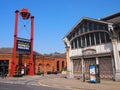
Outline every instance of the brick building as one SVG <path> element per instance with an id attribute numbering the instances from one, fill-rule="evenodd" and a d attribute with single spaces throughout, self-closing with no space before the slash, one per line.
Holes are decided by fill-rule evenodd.
<path id="1" fill-rule="evenodd" d="M 34 52 L 34 56 L 33 61 L 34 59 L 34 64 L 35 74 L 47 73 L 51 73 L 60 72 L 62 71 L 62 69 L 66 68 L 66 57 L 65 59 L 66 55 L 65 54 L 53 55 L 42 55 L 36 52 Z M 11 48 L 0 48 L 0 76 L 3 71 L 3 68 L 8 75 L 9 76 L 11 68 L 12 58 L 12 53 L 13 49 Z M 17 57 L 16 64 L 17 62 L 15 73 L 21 73 L 22 70 L 24 70 L 24 74 L 26 74 L 27 76 L 29 69 L 29 62 L 30 58 L 29 55 L 25 54 L 25 55 L 20 54 L 15 57 Z"/>

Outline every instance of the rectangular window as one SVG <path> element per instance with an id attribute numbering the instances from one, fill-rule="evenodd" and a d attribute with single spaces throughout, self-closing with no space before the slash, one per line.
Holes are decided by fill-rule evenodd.
<path id="1" fill-rule="evenodd" d="M 89 31 L 93 30 L 92 29 L 92 23 L 89 23 Z"/>
<path id="2" fill-rule="evenodd" d="M 87 46 L 90 46 L 89 34 L 87 34 L 86 37 Z"/>
<path id="3" fill-rule="evenodd" d="M 79 26 L 78 31 L 79 29 L 79 34 L 81 34 L 81 30 Z"/>
<path id="4" fill-rule="evenodd" d="M 76 28 L 75 35 L 76 37 L 79 33 L 79 30 L 77 29 Z"/>
<path id="5" fill-rule="evenodd" d="M 97 24 L 97 30 L 101 29 L 100 28 L 99 24 Z"/>
<path id="6" fill-rule="evenodd" d="M 81 37 L 79 37 L 78 40 L 79 44 L 79 48 L 81 48 L 82 44 L 81 46 Z"/>
<path id="7" fill-rule="evenodd" d="M 119 42 L 120 40 L 120 31 L 119 33 Z"/>
<path id="8" fill-rule="evenodd" d="M 71 43 L 71 49 L 74 49 L 73 44 L 73 40 Z"/>
<path id="9" fill-rule="evenodd" d="M 89 22 L 87 22 L 87 31 L 89 31 Z"/>
<path id="10" fill-rule="evenodd" d="M 95 22 L 94 26 L 94 30 L 97 30 L 97 24 Z"/>
<path id="11" fill-rule="evenodd" d="M 84 22 L 84 32 L 87 32 L 87 22 Z"/>
<path id="12" fill-rule="evenodd" d="M 105 33 L 106 39 L 106 43 L 107 43 L 111 41 L 110 37 L 108 33 Z"/>
<path id="13" fill-rule="evenodd" d="M 84 24 L 82 25 L 83 33 L 85 32 L 85 25 Z"/>
<path id="14" fill-rule="evenodd" d="M 85 47 L 85 36 L 82 36 L 82 47 Z"/>
<path id="15" fill-rule="evenodd" d="M 105 26 L 105 30 L 108 30 L 108 26 L 106 24 Z"/>
<path id="16" fill-rule="evenodd" d="M 104 30 L 104 25 L 102 24 L 100 24 L 100 30 Z"/>
<path id="17" fill-rule="evenodd" d="M 100 32 L 101 42 L 101 43 L 105 43 L 105 37 L 104 32 Z"/>
<path id="18" fill-rule="evenodd" d="M 75 44 L 75 48 L 77 48 L 77 38 L 74 40 Z"/>
<path id="19" fill-rule="evenodd" d="M 83 29 L 81 25 L 80 28 L 80 33 L 83 33 Z"/>
<path id="20" fill-rule="evenodd" d="M 79 38 L 77 36 L 76 40 L 77 38 L 77 48 L 79 48 Z"/>
<path id="21" fill-rule="evenodd" d="M 91 40 L 91 45 L 95 45 L 94 37 L 94 33 L 92 33 L 90 34 Z"/>
<path id="22" fill-rule="evenodd" d="M 94 30 L 94 23 L 92 23 L 92 30 Z"/>
<path id="23" fill-rule="evenodd" d="M 72 37 L 72 38 L 75 37 L 75 32 L 73 32 Z"/>
<path id="24" fill-rule="evenodd" d="M 99 32 L 96 32 L 95 34 L 96 44 L 100 44 Z"/>

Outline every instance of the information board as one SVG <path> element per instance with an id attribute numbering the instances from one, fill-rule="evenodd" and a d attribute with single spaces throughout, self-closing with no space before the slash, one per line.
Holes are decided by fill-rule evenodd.
<path id="1" fill-rule="evenodd" d="M 30 52 L 30 42 L 28 41 L 21 40 L 17 40 L 17 51 L 20 52 L 18 51 L 26 52 Z"/>
<path id="2" fill-rule="evenodd" d="M 96 69 L 95 65 L 90 65 L 89 69 L 90 67 L 90 82 L 91 82 L 95 83 L 96 81 L 96 74 L 95 67 Z"/>

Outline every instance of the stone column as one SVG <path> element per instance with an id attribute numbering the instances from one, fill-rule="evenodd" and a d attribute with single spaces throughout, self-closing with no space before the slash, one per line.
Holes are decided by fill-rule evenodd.
<path id="1" fill-rule="evenodd" d="M 96 59 L 96 64 L 99 64 L 99 61 L 97 56 Z"/>
<path id="2" fill-rule="evenodd" d="M 85 65 L 83 57 L 81 58 L 82 64 L 82 81 L 85 82 Z"/>
<path id="3" fill-rule="evenodd" d="M 70 47 L 67 46 L 66 49 L 67 53 L 66 51 L 67 61 L 67 78 L 73 78 L 73 62 L 70 58 Z"/>
<path id="4" fill-rule="evenodd" d="M 115 74 L 113 74 L 115 81 L 120 81 L 120 60 L 118 48 L 118 36 L 120 29 L 120 24 L 118 23 L 114 24 L 116 23 L 110 23 L 109 22 L 108 27 L 110 34 L 112 44 L 113 48 L 113 61 L 114 59 L 113 63 L 113 67 L 115 67 L 115 69 L 113 69 L 113 73 Z"/>
<path id="5" fill-rule="evenodd" d="M 117 37 L 113 37 L 115 38 L 112 38 L 113 52 L 114 59 L 115 65 L 115 81 L 120 81 L 120 60 L 119 55 L 118 46 Z"/>
<path id="6" fill-rule="evenodd" d="M 111 56 L 112 60 L 112 64 L 113 76 L 113 81 L 115 81 L 115 65 L 114 56 L 113 55 Z"/>

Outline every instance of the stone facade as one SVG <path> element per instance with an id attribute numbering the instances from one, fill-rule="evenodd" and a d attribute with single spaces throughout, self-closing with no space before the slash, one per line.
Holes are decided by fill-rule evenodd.
<path id="1" fill-rule="evenodd" d="M 106 17 L 99 20 L 85 17 L 80 20 L 67 34 L 63 39 L 64 42 L 66 46 L 67 61 L 68 77 L 69 78 L 71 78 L 79 76 L 79 78 L 84 79 L 89 79 L 90 72 L 89 71 L 89 66 L 95 64 L 99 65 L 100 69 L 100 78 L 112 79 L 118 81 L 120 81 L 120 41 L 120 12 L 117 13 Z"/>

